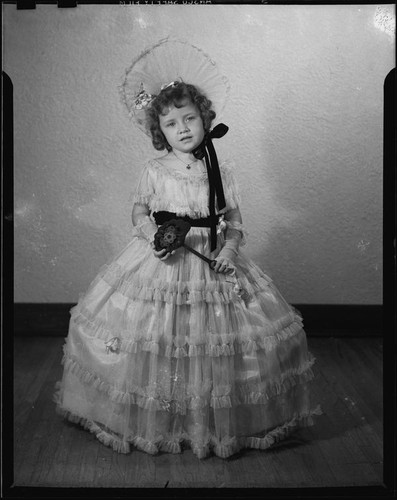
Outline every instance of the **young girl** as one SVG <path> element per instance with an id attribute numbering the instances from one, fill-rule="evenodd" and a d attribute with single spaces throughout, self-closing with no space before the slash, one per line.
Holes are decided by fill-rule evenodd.
<path id="1" fill-rule="evenodd" d="M 213 152 L 200 160 L 199 150 L 211 151 L 211 124 L 215 116 L 211 103 L 195 86 L 176 81 L 166 85 L 147 107 L 146 116 L 154 147 L 158 150 L 167 150 L 166 154 L 148 162 L 137 187 L 132 214 L 135 234 L 131 242 L 110 265 L 105 266 L 72 311 L 69 334 L 64 350 L 64 374 L 56 397 L 58 409 L 70 420 L 86 427 L 103 443 L 122 453 L 128 453 L 131 445 L 152 455 L 160 451 L 180 453 L 183 445 L 190 447 L 199 459 L 212 453 L 225 459 L 243 448 L 266 449 L 298 426 L 312 425 L 312 415 L 320 411 L 311 404 L 308 383 L 312 378 L 313 358 L 309 355 L 300 316 L 284 300 L 268 276 L 239 252 L 244 239 L 237 187 L 229 162 L 219 162 L 221 181 L 217 180 L 217 159 Z M 192 225 L 185 242 L 202 254 L 217 261 L 214 268 L 182 246 L 172 252 L 155 249 L 153 241 L 160 224 L 175 217 L 186 218 Z M 214 221 L 218 223 L 218 231 L 214 233 Z M 141 100 L 149 95 L 141 91 Z"/>

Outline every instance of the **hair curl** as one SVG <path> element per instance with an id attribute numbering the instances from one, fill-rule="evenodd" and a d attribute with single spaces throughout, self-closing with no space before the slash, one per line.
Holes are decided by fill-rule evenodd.
<path id="1" fill-rule="evenodd" d="M 167 87 L 160 92 L 151 103 L 149 107 L 146 111 L 147 125 L 152 137 L 152 142 L 155 149 L 160 150 L 166 149 L 170 152 L 172 149 L 161 130 L 159 116 L 162 115 L 165 108 L 172 106 L 179 108 L 184 106 L 188 100 L 197 107 L 203 122 L 205 132 L 209 132 L 212 122 L 216 115 L 215 111 L 211 108 L 212 102 L 193 85 L 182 82 L 179 82 L 171 86 Z"/>

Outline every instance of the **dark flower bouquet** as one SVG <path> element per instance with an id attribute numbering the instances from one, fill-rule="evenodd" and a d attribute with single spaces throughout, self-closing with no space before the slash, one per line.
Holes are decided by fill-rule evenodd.
<path id="1" fill-rule="evenodd" d="M 206 257 L 189 246 L 185 244 L 185 238 L 191 227 L 190 223 L 182 219 L 173 219 L 163 223 L 154 236 L 154 244 L 156 251 L 159 251 L 165 249 L 169 252 L 171 252 L 182 246 L 209 264 L 212 269 L 217 262 Z"/>
<path id="2" fill-rule="evenodd" d="M 161 251 L 159 250 L 166 249 L 169 253 L 184 245 L 185 238 L 191 227 L 189 223 L 182 219 L 173 219 L 168 221 L 161 225 L 154 237 L 154 242 L 156 251 Z"/>

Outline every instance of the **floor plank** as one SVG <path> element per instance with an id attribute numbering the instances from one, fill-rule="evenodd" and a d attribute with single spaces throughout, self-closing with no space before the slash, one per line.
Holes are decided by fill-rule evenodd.
<path id="1" fill-rule="evenodd" d="M 16 486 L 111 487 L 144 487 L 195 488 L 199 487 L 236 488 L 261 487 L 271 488 L 381 485 L 383 472 L 382 381 L 382 342 L 380 338 L 309 338 L 309 346 L 317 361 L 315 368 L 316 379 L 313 389 L 314 396 L 322 405 L 324 415 L 318 418 L 315 426 L 297 431 L 291 438 L 266 451 L 246 450 L 226 461 L 213 456 L 200 462 L 189 449 L 177 455 L 164 453 L 154 456 L 135 450 L 127 455 L 117 454 L 97 441 L 94 436 L 77 425 L 65 421 L 56 414 L 52 398 L 55 383 L 63 375 L 61 365 L 63 337 L 16 337 L 15 342 L 15 372 L 14 473 Z"/>

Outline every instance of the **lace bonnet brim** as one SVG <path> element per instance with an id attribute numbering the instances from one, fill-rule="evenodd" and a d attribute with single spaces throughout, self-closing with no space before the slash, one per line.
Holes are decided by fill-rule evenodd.
<path id="1" fill-rule="evenodd" d="M 193 84 L 212 101 L 213 107 L 217 115 L 215 123 L 219 121 L 227 101 L 229 93 L 229 84 L 226 78 L 220 74 L 214 61 L 200 49 L 183 40 L 171 40 L 166 38 L 146 50 L 134 60 L 130 67 L 126 69 L 123 83 L 119 88 L 122 101 L 126 108 L 129 116 L 144 133 L 150 135 L 146 127 L 145 107 L 151 103 L 137 99 L 141 95 L 147 95 L 152 98 L 158 95 L 163 87 L 176 80 L 180 79 L 186 83 Z"/>

